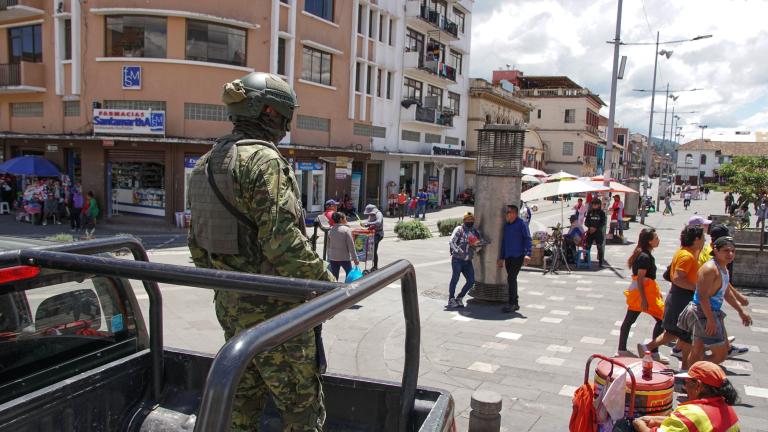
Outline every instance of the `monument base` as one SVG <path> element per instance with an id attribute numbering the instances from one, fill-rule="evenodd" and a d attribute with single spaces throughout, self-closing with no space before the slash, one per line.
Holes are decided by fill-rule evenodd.
<path id="1" fill-rule="evenodd" d="M 508 288 L 506 284 L 499 285 L 497 284 L 488 284 L 476 282 L 470 290 L 468 294 L 476 300 L 482 301 L 504 303 L 508 303 Z"/>

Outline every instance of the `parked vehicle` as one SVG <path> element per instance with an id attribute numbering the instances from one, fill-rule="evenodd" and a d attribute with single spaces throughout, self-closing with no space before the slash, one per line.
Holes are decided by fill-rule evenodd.
<path id="1" fill-rule="evenodd" d="M 404 373 L 401 384 L 332 374 L 323 375 L 327 415 L 326 430 L 396 431 L 422 431 L 441 432 L 453 430 L 453 399 L 447 391 L 417 387 L 420 335 L 415 275 L 412 265 L 403 259 L 349 285 L 246 274 L 148 262 L 146 253 L 137 238 L 126 236 L 66 244 L 53 244 L 13 238 L 0 238 L 0 431 L 171 431 L 228 432 L 235 390 L 244 370 L 254 356 L 322 323 L 400 278 L 406 328 Z M 163 347 L 162 295 L 158 282 L 207 289 L 220 289 L 308 301 L 229 340 L 216 355 Z M 149 328 L 145 323 L 129 279 L 140 280 L 149 297 Z M 110 253 L 128 249 L 135 260 L 113 257 Z M 264 416 L 277 417 L 276 413 L 268 412 Z"/>

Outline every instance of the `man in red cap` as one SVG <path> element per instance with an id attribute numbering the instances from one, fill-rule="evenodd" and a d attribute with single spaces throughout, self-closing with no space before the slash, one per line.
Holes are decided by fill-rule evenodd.
<path id="1" fill-rule="evenodd" d="M 653 416 L 645 416 L 637 418 L 633 422 L 634 430 L 638 432 L 685 432 L 712 431 L 735 432 L 740 431 L 739 419 L 731 405 L 738 403 L 739 399 L 738 394 L 719 366 L 711 362 L 699 361 L 691 366 L 687 372 L 675 375 L 676 378 L 683 379 L 688 398 L 687 402 L 679 404 L 677 408 L 669 417 Z"/>

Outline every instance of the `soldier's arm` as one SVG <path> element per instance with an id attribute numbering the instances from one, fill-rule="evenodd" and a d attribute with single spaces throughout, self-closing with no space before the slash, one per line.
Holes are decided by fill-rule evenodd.
<path id="1" fill-rule="evenodd" d="M 240 184 L 239 206 L 248 210 L 249 214 L 258 226 L 258 238 L 264 257 L 272 264 L 278 275 L 305 279 L 334 281 L 333 277 L 326 269 L 325 263 L 311 248 L 309 241 L 296 224 L 297 219 L 303 217 L 297 204 L 297 200 L 288 174 L 278 159 L 272 159 L 255 166 L 247 164 L 241 168 L 237 180 Z"/>

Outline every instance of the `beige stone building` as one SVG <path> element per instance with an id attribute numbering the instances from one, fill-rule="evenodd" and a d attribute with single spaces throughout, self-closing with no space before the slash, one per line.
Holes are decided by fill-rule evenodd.
<path id="1" fill-rule="evenodd" d="M 476 130 L 487 124 L 509 124 L 524 125 L 528 122 L 530 111 L 534 108 L 512 92 L 499 85 L 495 85 L 482 78 L 470 78 L 469 97 L 469 113 L 467 129 L 468 155 L 471 159 L 466 162 L 466 173 L 465 182 L 468 188 L 474 188 L 476 168 L 475 156 L 477 151 L 477 135 Z M 531 130 L 526 135 L 523 165 L 543 170 L 544 162 L 544 151 L 543 144 L 537 132 Z"/>
<path id="2" fill-rule="evenodd" d="M 517 96 L 534 106 L 530 116 L 529 128 L 538 132 L 546 149 L 546 170 L 550 172 L 565 171 L 578 176 L 592 176 L 602 171 L 601 162 L 604 155 L 604 147 L 598 135 L 599 111 L 605 104 L 599 96 L 584 88 L 565 76 L 525 76 L 522 72 L 515 70 L 493 71 L 493 83 L 508 81 L 514 88 Z"/>

